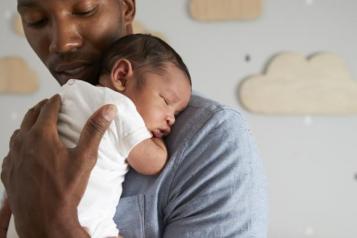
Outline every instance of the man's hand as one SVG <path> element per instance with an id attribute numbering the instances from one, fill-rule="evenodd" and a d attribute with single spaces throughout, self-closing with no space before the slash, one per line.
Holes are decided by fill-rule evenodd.
<path id="1" fill-rule="evenodd" d="M 11 210 L 15 218 L 16 229 L 20 237 L 88 237 L 87 233 L 80 226 L 77 215 L 77 207 L 84 192 L 92 169 L 96 162 L 99 143 L 115 114 L 115 107 L 111 105 L 102 106 L 87 122 L 81 134 L 77 147 L 69 149 L 64 146 L 59 137 L 57 129 L 57 117 L 61 106 L 60 97 L 56 95 L 49 99 L 44 100 L 27 112 L 19 129 L 15 131 L 10 140 L 10 150 L 3 162 L 1 177 L 6 190 Z"/>

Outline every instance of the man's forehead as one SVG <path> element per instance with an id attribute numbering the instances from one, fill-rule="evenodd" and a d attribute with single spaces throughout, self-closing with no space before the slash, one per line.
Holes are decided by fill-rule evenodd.
<path id="1" fill-rule="evenodd" d="M 17 0 L 17 4 L 18 8 L 25 7 L 42 6 L 46 5 L 50 5 L 58 3 L 67 4 L 73 4 L 81 2 L 87 0 Z"/>

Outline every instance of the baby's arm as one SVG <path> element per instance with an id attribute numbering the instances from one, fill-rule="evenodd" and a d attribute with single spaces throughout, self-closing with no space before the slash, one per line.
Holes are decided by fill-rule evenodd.
<path id="1" fill-rule="evenodd" d="M 162 139 L 153 137 L 154 138 L 147 139 L 136 145 L 130 152 L 127 159 L 129 165 L 139 173 L 146 175 L 154 175 L 159 173 L 163 168 L 167 160 L 168 155 L 166 147 Z"/>

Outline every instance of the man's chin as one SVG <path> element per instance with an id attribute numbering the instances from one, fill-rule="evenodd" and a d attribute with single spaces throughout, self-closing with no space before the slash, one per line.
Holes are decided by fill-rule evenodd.
<path id="1" fill-rule="evenodd" d="M 82 80 L 94 85 L 97 85 L 98 83 L 98 78 L 97 74 L 93 73 L 82 74 L 76 75 L 70 75 L 58 73 L 52 73 L 52 74 L 58 83 L 62 86 L 72 79 Z"/>
<path id="2" fill-rule="evenodd" d="M 62 86 L 67 83 L 68 79 L 69 80 L 71 79 L 68 77 L 61 76 L 53 74 L 53 75 L 58 83 Z"/>

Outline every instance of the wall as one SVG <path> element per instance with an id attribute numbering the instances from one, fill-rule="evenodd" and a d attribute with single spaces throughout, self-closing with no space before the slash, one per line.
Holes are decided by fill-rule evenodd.
<path id="1" fill-rule="evenodd" d="M 357 218 L 357 179 L 357 117 L 286 117 L 254 115 L 242 110 L 237 98 L 237 88 L 240 81 L 249 75 L 260 73 L 264 68 L 267 60 L 277 53 L 284 51 L 295 51 L 308 55 L 316 52 L 325 51 L 336 53 L 345 59 L 354 78 L 357 79 L 356 43 L 357 39 L 357 1 L 351 0 L 338 1 L 334 0 L 265 0 L 263 14 L 258 20 L 245 22 L 203 23 L 193 21 L 188 14 L 188 1 L 176 0 L 157 0 L 153 1 L 137 0 L 137 19 L 154 31 L 162 32 L 171 45 L 180 52 L 190 69 L 193 79 L 194 89 L 209 97 L 240 110 L 245 114 L 258 144 L 267 172 L 269 187 L 269 200 L 270 212 L 269 237 L 276 238 L 314 237 L 319 238 L 357 238 L 356 222 Z M 13 34 L 8 25 L 7 11 L 14 11 L 16 3 L 11 0 L 2 0 L 0 4 L 0 34 L 1 38 L 0 55 L 17 54 L 27 58 L 31 67 L 37 69 L 40 75 L 41 87 L 37 93 L 29 96 L 0 96 L 1 120 L 0 156 L 3 157 L 7 151 L 9 137 L 14 129 L 18 127 L 22 117 L 27 108 L 41 99 L 54 93 L 57 87 L 54 81 L 28 46 L 24 39 Z M 248 62 L 244 61 L 248 54 L 252 59 Z"/>

